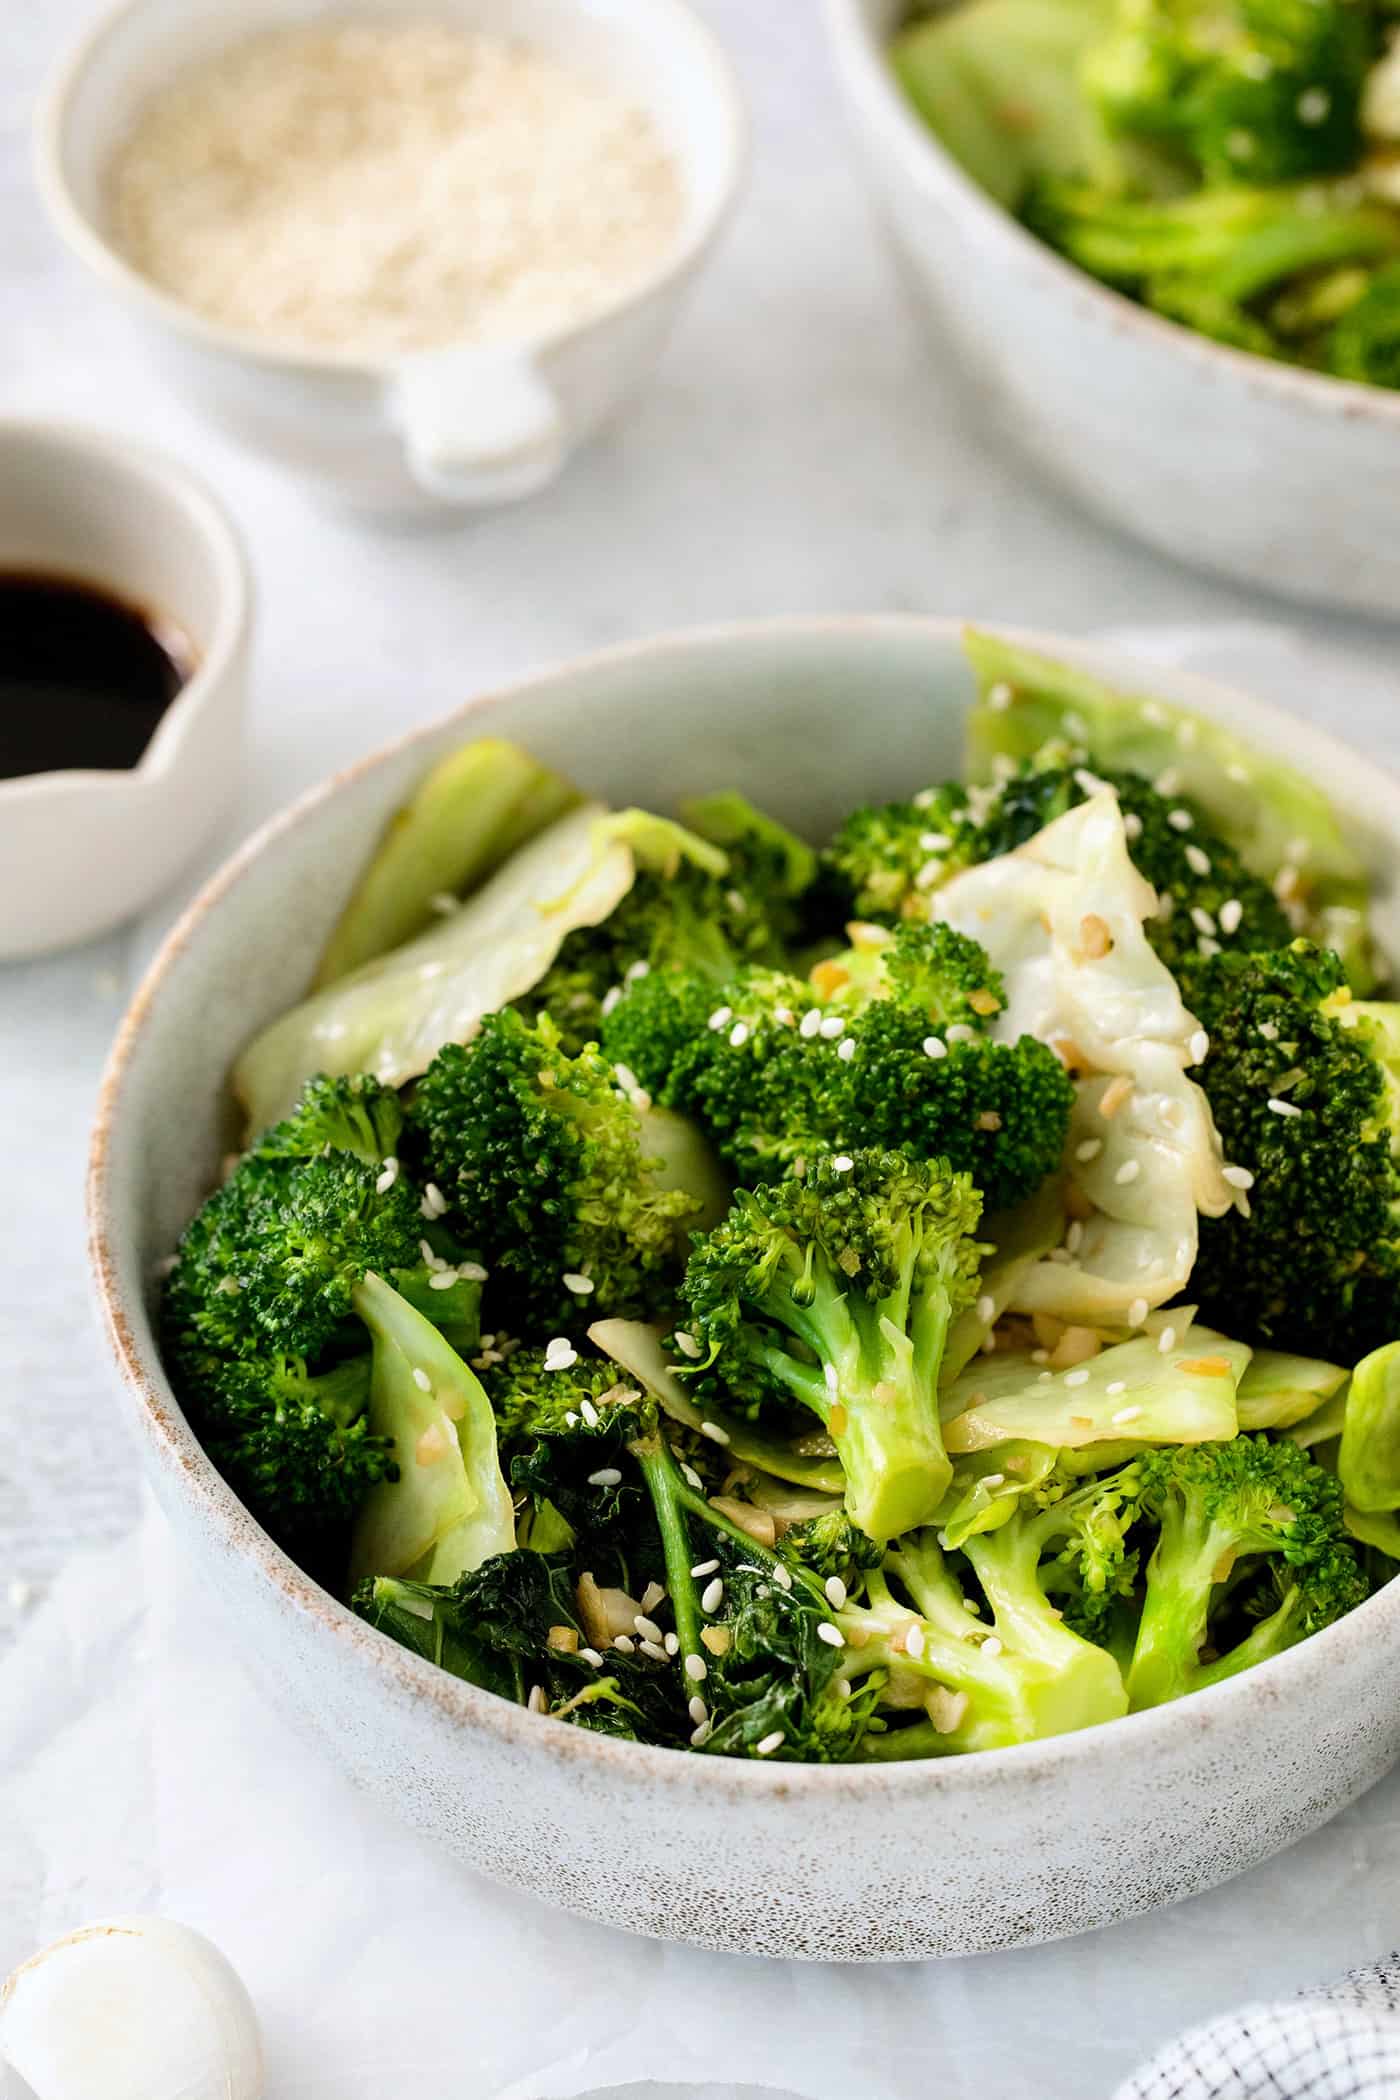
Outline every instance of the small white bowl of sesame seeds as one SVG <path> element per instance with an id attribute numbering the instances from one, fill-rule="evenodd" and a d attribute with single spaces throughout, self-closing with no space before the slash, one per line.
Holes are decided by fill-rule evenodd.
<path id="1" fill-rule="evenodd" d="M 38 113 L 36 141 L 40 192 L 68 245 L 145 331 L 173 384 L 227 431 L 323 493 L 362 509 L 396 512 L 496 505 L 540 490 L 643 382 L 735 196 L 743 161 L 745 119 L 721 46 L 680 0 L 436 0 L 428 11 L 408 0 L 327 0 L 313 9 L 284 0 L 121 0 L 91 27 L 54 76 Z"/>
<path id="2" fill-rule="evenodd" d="M 1187 1698 L 1074 1734 L 975 1755 L 876 1765 L 811 1765 L 689 1755 L 578 1729 L 478 1689 L 386 1639 L 298 1568 L 257 1525 L 196 1440 L 163 1372 L 151 1310 L 151 1275 L 216 1175 L 228 1137 L 219 1085 L 248 1039 L 301 994 L 375 839 L 428 765 L 475 733 L 513 738 L 608 801 L 669 809 L 681 795 L 736 785 L 811 838 L 825 837 L 856 798 L 880 801 L 957 772 L 973 682 L 955 622 L 892 616 L 740 625 L 618 648 L 480 698 L 318 788 L 251 839 L 190 908 L 152 967 L 121 1029 L 101 1091 L 90 1175 L 91 1247 L 98 1297 L 147 1472 L 219 1625 L 264 1689 L 370 1793 L 470 1866 L 598 1921 L 717 1949 L 819 1959 L 903 1959 L 988 1951 L 1103 1925 L 1210 1887 L 1313 1830 L 1381 1775 L 1400 1749 L 1393 1682 L 1400 1641 L 1400 1582 L 1285 1654 Z M 1263 748 L 1284 752 L 1332 797 L 1375 880 L 1377 937 L 1400 954 L 1400 784 L 1320 729 L 1236 692 L 1079 643 L 1022 634 L 1024 646 L 1212 717 Z"/>

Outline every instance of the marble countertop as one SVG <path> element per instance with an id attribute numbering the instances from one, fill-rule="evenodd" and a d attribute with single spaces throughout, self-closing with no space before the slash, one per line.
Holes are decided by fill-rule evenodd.
<path id="1" fill-rule="evenodd" d="M 4 411 L 74 418 L 153 440 L 193 462 L 223 494 L 248 540 L 260 595 L 250 762 L 233 819 L 208 849 L 211 864 L 251 824 L 331 768 L 504 675 L 657 629 L 752 614 L 902 609 L 1001 618 L 1071 632 L 1135 625 L 1278 621 L 1303 637 L 1320 672 L 1302 704 L 1322 720 L 1338 712 L 1325 667 L 1356 674 L 1373 697 L 1340 725 L 1400 761 L 1400 727 L 1378 685 L 1394 646 L 1384 629 L 1272 605 L 1120 541 L 1035 478 L 1000 442 L 994 405 L 954 371 L 908 300 L 864 193 L 828 69 L 814 0 L 699 0 L 737 58 L 755 124 L 749 193 L 646 398 L 543 499 L 447 528 L 375 529 L 311 508 L 293 485 L 220 443 L 162 390 L 140 348 L 44 223 L 28 171 L 28 129 L 33 96 L 46 68 L 88 11 L 80 0 L 6 9 L 0 82 L 0 404 Z M 169 910 L 96 945 L 0 973 L 0 1087 L 8 1151 L 7 1200 L 0 1212 L 0 1637 L 71 1552 L 120 1535 L 136 1513 L 136 1476 L 90 1316 L 80 1208 L 86 1128 L 99 1067 L 128 989 Z M 1269 1986 L 1261 1960 L 1248 1988 Z"/>

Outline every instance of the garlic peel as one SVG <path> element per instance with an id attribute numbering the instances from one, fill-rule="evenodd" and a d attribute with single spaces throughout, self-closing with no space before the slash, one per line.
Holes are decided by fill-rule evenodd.
<path id="1" fill-rule="evenodd" d="M 203 1935 L 170 1920 L 148 1915 L 99 1920 L 58 1940 L 13 1971 L 0 1994 L 0 2057 L 46 2100 L 211 2100 L 260 2100 L 264 2090 L 263 2052 L 257 2018 L 245 1986 L 221 1952 Z"/>

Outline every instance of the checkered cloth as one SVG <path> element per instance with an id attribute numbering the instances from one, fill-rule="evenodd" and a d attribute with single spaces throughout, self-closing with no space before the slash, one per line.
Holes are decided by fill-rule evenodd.
<path id="1" fill-rule="evenodd" d="M 1400 1956 L 1398 1952 L 1377 1965 L 1352 1971 L 1335 1982 L 1291 2000 L 1249 2005 L 1178 2037 L 1120 2087 L 1113 2100 L 1400 2100 Z"/>

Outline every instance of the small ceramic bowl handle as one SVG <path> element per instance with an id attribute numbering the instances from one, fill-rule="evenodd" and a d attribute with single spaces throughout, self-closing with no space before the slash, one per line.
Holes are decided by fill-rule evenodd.
<path id="1" fill-rule="evenodd" d="M 566 459 L 566 433 L 560 404 L 529 353 L 515 348 L 494 349 L 472 346 L 422 353 L 402 362 L 394 384 L 391 410 L 403 437 L 407 463 L 418 485 L 446 501 L 468 506 L 492 504 L 539 490 L 555 478 Z"/>

